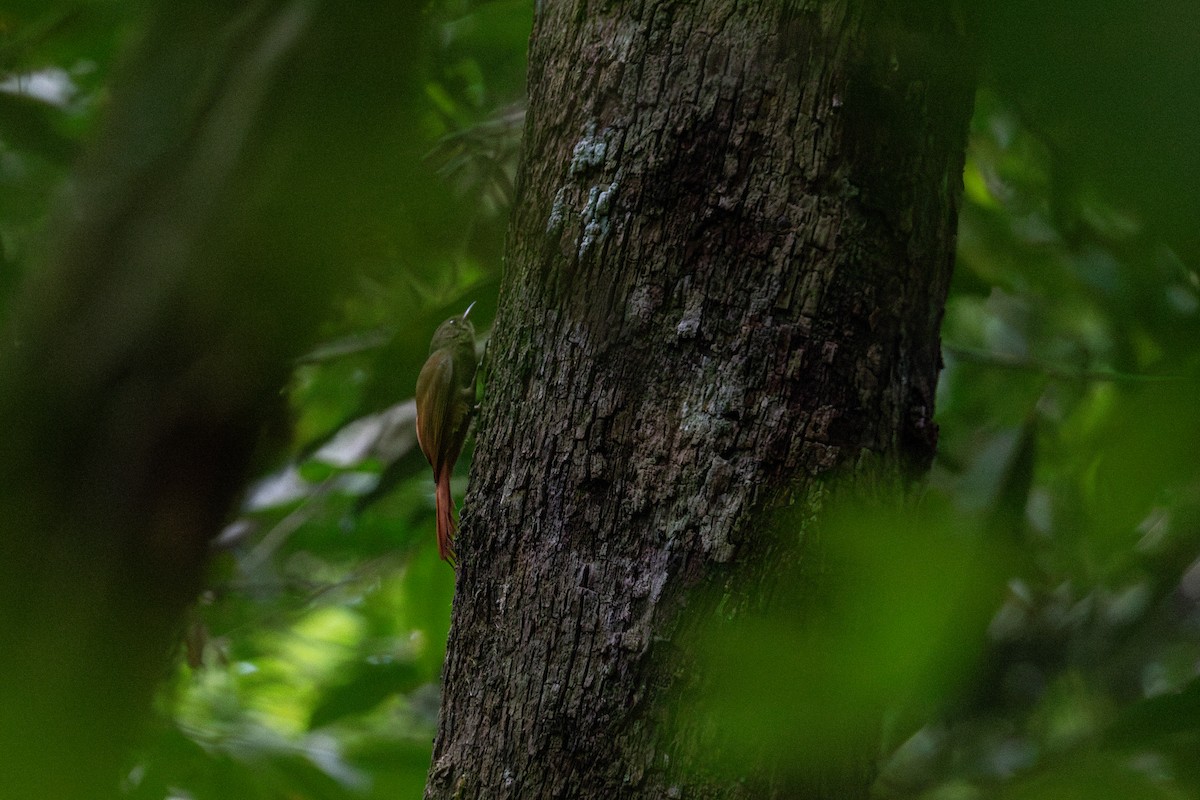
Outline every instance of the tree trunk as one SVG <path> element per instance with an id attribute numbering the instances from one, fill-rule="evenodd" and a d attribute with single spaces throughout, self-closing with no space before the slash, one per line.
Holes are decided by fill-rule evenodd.
<path id="1" fill-rule="evenodd" d="M 459 546 L 461 558 L 440 725 L 426 798 L 762 798 L 786 793 L 754 778 L 733 784 L 703 778 L 702 736 L 668 700 L 694 679 L 680 637 L 683 607 L 704 608 L 704 586 L 759 586 L 813 544 L 769 535 L 753 520 L 868 462 L 885 478 L 923 472 L 934 452 L 933 396 L 940 360 L 938 330 L 950 273 L 973 77 L 961 57 L 961 34 L 944 8 L 902 12 L 879 2 L 567 2 L 544 0 L 531 41 L 529 116 L 499 311 L 488 355 L 489 374 Z M 855 755 L 809 783 L 807 797 L 862 798 L 871 780 L 867 759 Z"/>

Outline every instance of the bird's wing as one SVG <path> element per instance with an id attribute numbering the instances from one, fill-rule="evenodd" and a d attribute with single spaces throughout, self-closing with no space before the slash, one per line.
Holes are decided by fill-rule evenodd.
<path id="1" fill-rule="evenodd" d="M 451 397 L 454 385 L 453 374 L 453 360 L 450 351 L 444 349 L 433 352 L 427 360 L 419 373 L 416 392 L 417 414 L 416 428 L 419 445 L 437 474 L 442 465 L 438 462 L 444 459 L 444 453 L 438 453 L 439 448 L 444 450 L 445 438 L 453 434 L 449 429 L 451 407 L 456 404 L 457 398 Z"/>

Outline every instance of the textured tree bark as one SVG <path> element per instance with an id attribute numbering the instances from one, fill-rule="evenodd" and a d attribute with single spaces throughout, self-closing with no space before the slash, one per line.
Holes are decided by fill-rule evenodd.
<path id="1" fill-rule="evenodd" d="M 690 680 L 688 654 L 678 652 L 684 605 L 703 606 L 706 586 L 758 586 L 814 545 L 752 524 L 832 476 L 869 468 L 885 480 L 924 471 L 934 452 L 933 396 L 940 359 L 938 331 L 950 271 L 973 78 L 962 56 L 962 35 L 947 11 L 934 4 L 902 12 L 881 2 L 546 2 L 535 20 L 531 46 L 529 115 L 499 311 L 488 358 L 489 377 L 460 539 L 460 567 L 440 724 L 426 798 L 636 798 L 863 797 L 870 781 L 870 765 L 854 757 L 802 788 L 774 786 L 760 775 L 731 786 L 703 779 L 701 735 L 669 710 L 669 699 Z"/>

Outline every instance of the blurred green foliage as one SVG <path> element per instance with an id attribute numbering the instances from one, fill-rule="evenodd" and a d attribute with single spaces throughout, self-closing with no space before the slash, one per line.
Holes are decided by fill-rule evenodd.
<path id="1" fill-rule="evenodd" d="M 802 586 L 763 619 L 716 627 L 709 643 L 717 767 L 773 753 L 800 773 L 883 737 L 878 796 L 937 798 L 1189 797 L 1200 792 L 1193 748 L 1200 733 L 1200 560 L 1196 333 L 1200 330 L 1194 130 L 1195 12 L 1166 0 L 1107 18 L 1115 3 L 987 4 L 984 77 L 970 141 L 956 275 L 945 317 L 946 364 L 938 402 L 942 454 L 915 510 L 840 510 L 827 527 L 835 576 L 819 618 L 802 609 Z M 159 718 L 127 771 L 126 794 L 138 798 L 417 797 L 428 766 L 453 583 L 432 545 L 432 488 L 422 459 L 404 433 L 408 399 L 435 323 L 476 299 L 485 324 L 492 312 L 519 142 L 530 3 L 517 0 L 439 0 L 425 7 L 432 45 L 421 56 L 423 93 L 407 109 L 423 139 L 395 156 L 408 160 L 390 219 L 363 221 L 352 245 L 355 291 L 335 298 L 318 347 L 297 363 L 286 395 L 293 420 L 286 446 L 267 461 L 238 518 L 222 536 L 213 575 L 182 636 L 178 668 L 161 693 Z M 0 9 L 0 314 L 37 261 L 50 211 L 102 116 L 119 55 L 145 22 L 141 2 L 7 2 Z M 1061 46 L 1077 31 L 1092 45 L 1086 53 Z"/>
<path id="2" fill-rule="evenodd" d="M 396 437 L 434 326 L 475 299 L 486 324 L 493 309 L 522 115 L 525 50 L 532 10 L 525 3 L 447 0 L 422 5 L 423 34 L 396 41 L 397 47 L 427 42 L 404 60 L 417 65 L 421 90 L 415 97 L 382 97 L 370 87 L 346 83 L 323 119 L 278 125 L 299 137 L 266 143 L 263 171 L 284 170 L 294 149 L 336 134 L 341 124 L 372 125 L 371 103 L 392 103 L 420 136 L 391 150 L 394 161 L 358 183 L 363 197 L 330 198 L 303 208 L 291 197 L 252 197 L 252 203 L 277 210 L 280 227 L 259 231 L 265 253 L 284 253 L 271 238 L 299 234 L 352 273 L 352 291 L 327 297 L 330 307 L 318 347 L 297 362 L 285 394 L 294 424 L 262 454 L 263 480 L 247 490 L 242 512 L 218 542 L 212 575 L 180 638 L 176 671 L 162 689 L 159 716 L 126 771 L 125 794 L 144 798 L 417 797 L 424 784 L 438 707 L 437 684 L 446 641 L 454 576 L 433 550 L 432 483 L 414 442 Z M 152 7 L 140 2 L 84 0 L 0 4 L 0 313 L 9 312 L 16 287 L 44 261 L 52 222 L 76 162 L 102 127 L 114 80 L 130 68 L 124 54 L 144 36 Z M 296 58 L 288 81 L 337 82 L 339 74 L 308 74 L 329 59 L 317 52 Z M 357 174 L 357 154 L 328 151 L 329 173 Z M 320 224 L 335 203 L 339 219 L 315 235 L 295 227 Z M 390 133 L 358 128 L 354 140 L 385 141 Z M 322 172 L 294 178 L 318 196 Z M 299 113 L 286 96 L 270 107 L 276 116 Z M 148 126 L 171 125 L 146 108 Z M 349 430 L 362 434 L 353 442 L 336 434 Z"/>
<path id="3" fill-rule="evenodd" d="M 964 516 L 931 506 L 905 514 L 856 504 L 828 512 L 818 534 L 825 543 L 818 570 L 799 563 L 787 567 L 768 614 L 751 622 L 737 615 L 712 628 L 707 643 L 712 684 L 701 705 L 718 723 L 713 753 L 732 774 L 766 755 L 796 777 L 821 772 L 851 754 L 874 751 L 881 737 L 908 736 L 948 696 L 968 690 L 989 619 L 1000 599 L 1005 564 Z"/>

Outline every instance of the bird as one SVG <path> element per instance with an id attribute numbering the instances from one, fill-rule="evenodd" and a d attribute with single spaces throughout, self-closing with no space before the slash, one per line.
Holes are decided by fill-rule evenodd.
<path id="1" fill-rule="evenodd" d="M 475 401 L 475 375 L 477 367 L 474 326 L 467 318 L 476 303 L 471 303 L 463 313 L 446 319 L 436 330 L 431 341 L 429 354 L 418 376 L 416 387 L 416 429 L 419 446 L 432 467 L 436 489 L 436 525 L 439 556 L 453 567 L 457 564 L 453 543 L 457 525 L 456 514 L 450 488 L 451 474 L 464 443 Z"/>

